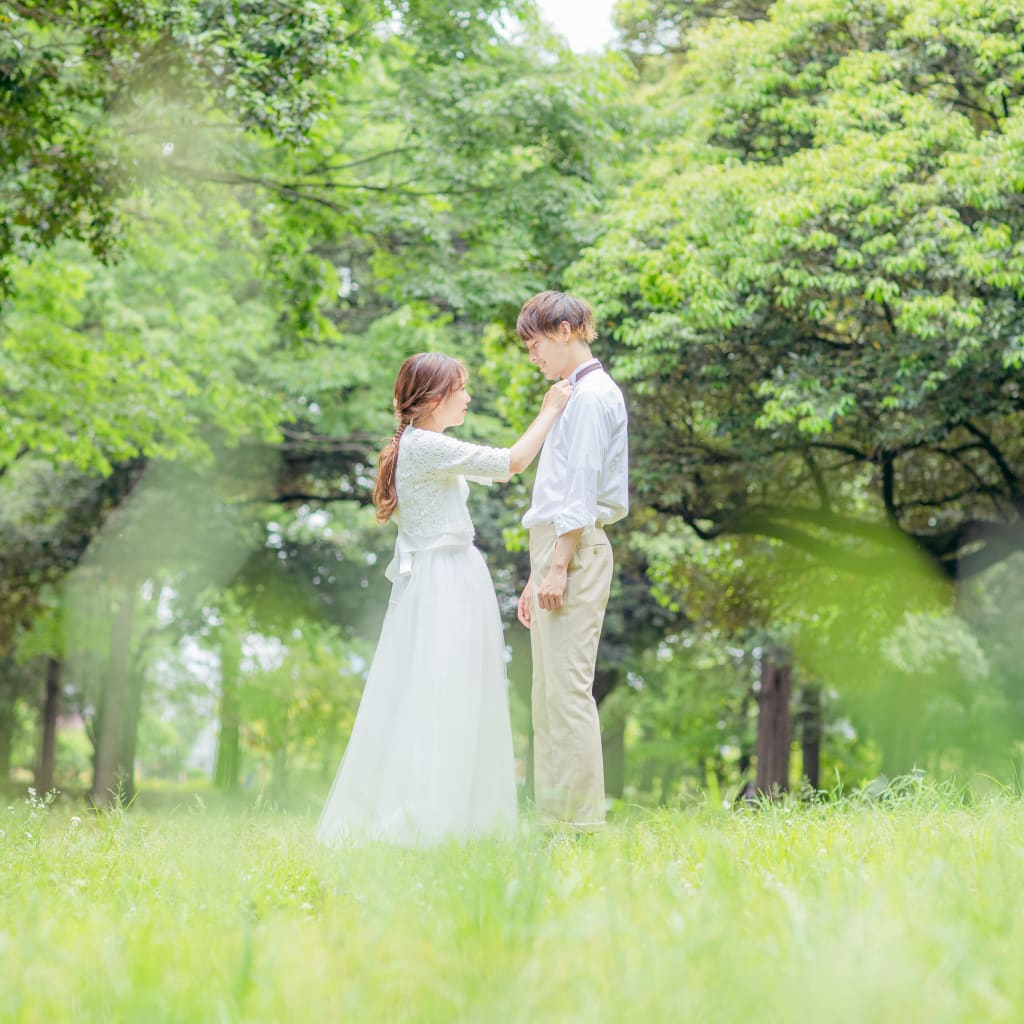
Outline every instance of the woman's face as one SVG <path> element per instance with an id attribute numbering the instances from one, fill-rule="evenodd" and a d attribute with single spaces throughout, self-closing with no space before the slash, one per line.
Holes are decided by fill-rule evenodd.
<path id="1" fill-rule="evenodd" d="M 467 381 L 464 377 L 449 394 L 446 398 L 442 399 L 433 411 L 432 418 L 438 425 L 439 429 L 443 430 L 450 426 L 457 426 L 464 422 L 467 409 L 471 399 L 467 389 Z"/>

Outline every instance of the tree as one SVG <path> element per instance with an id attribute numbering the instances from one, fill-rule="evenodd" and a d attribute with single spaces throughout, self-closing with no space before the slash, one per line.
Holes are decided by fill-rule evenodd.
<path id="1" fill-rule="evenodd" d="M 575 267 L 569 280 L 596 291 L 601 319 L 614 325 L 619 373 L 636 380 L 639 487 L 646 501 L 666 515 L 681 517 L 703 538 L 746 533 L 776 538 L 836 565 L 884 571 L 907 539 L 948 578 L 964 579 L 1024 547 L 1022 348 L 1019 312 L 1024 267 L 1016 253 L 1022 234 L 1020 155 L 1024 126 L 1016 5 L 992 18 L 985 3 L 848 3 L 843 0 L 793 0 L 776 4 L 765 21 L 713 23 L 694 38 L 686 61 L 662 86 L 662 108 L 684 114 L 684 132 L 637 161 L 638 184 L 624 191 L 610 215 L 606 233 Z"/>
<path id="2" fill-rule="evenodd" d="M 11 486 L 34 466 L 50 463 L 91 489 L 127 475 L 132 486 L 174 463 L 185 479 L 217 481 L 191 515 L 199 545 L 160 543 L 128 573 L 135 598 L 147 585 L 182 587 L 183 565 L 201 564 L 206 520 L 234 508 L 245 523 L 241 581 L 275 558 L 263 505 L 276 505 L 279 520 L 329 502 L 367 502 L 372 462 L 381 438 L 390 433 L 389 386 L 401 357 L 422 348 L 444 348 L 480 363 L 476 337 L 484 321 L 516 309 L 525 294 L 549 283 L 593 235 L 600 194 L 595 181 L 616 150 L 622 69 L 615 61 L 575 61 L 525 21 L 515 41 L 498 3 L 332 4 L 151 4 L 18 5 L 17 42 L 32 46 L 6 70 L 20 77 L 17 144 L 27 154 L 48 133 L 77 140 L 83 159 L 59 181 L 29 158 L 38 187 L 12 163 L 4 183 L 21 204 L 19 217 L 60 225 L 53 237 L 27 234 L 3 255 L 10 288 L 0 324 L 0 381 L 7 413 L 0 441 L 0 474 Z M 99 533 L 106 543 L 89 552 L 90 571 L 105 573 L 125 533 L 116 500 L 97 504 L 81 543 L 44 578 L 26 573 L 22 620 L 30 622 L 43 583 L 57 583 Z M 319 574 L 321 545 L 292 543 L 276 569 L 303 576 L 296 589 L 343 614 L 358 615 Z M 111 727 L 95 736 L 121 734 L 116 755 L 104 744 L 103 764 L 124 763 L 134 732 Z M 237 549 L 229 544 L 197 575 L 228 583 L 218 557 Z M 113 666 L 107 649 L 90 655 L 96 685 Z M 329 30 L 344 59 L 319 45 Z M 136 660 L 139 635 L 117 649 Z M 309 33 L 301 35 L 302 11 L 315 7 Z M 12 546 L 12 557 L 32 562 L 37 552 Z M 79 60 L 79 76 L 66 75 L 68 52 Z M 174 523 L 180 512 L 172 499 L 162 511 Z M 279 30 L 281 52 L 262 54 Z M 551 68 L 539 76 L 536 61 L 550 58 Z"/>
<path id="3" fill-rule="evenodd" d="M 353 649 L 338 631 L 314 622 L 293 621 L 286 645 L 258 646 L 258 636 L 245 662 L 241 694 L 248 746 L 258 754 L 268 755 L 272 761 L 270 787 L 277 800 L 288 796 L 290 774 L 303 768 L 319 783 L 327 766 L 334 770 L 343 750 L 343 740 L 351 733 L 368 665 L 365 655 Z"/>
<path id="4" fill-rule="evenodd" d="M 479 309 L 519 255 L 567 235 L 596 150 L 585 145 L 604 125 L 596 116 L 605 77 L 567 73 L 563 82 L 534 77 L 525 45 L 509 45 L 497 16 L 506 5 L 482 0 L 455 10 L 441 3 L 305 2 L 187 4 L 141 0 L 131 3 L 7 5 L 8 34 L 0 68 L 13 85 L 3 96 L 13 128 L 0 171 L 11 199 L 9 231 L 0 235 L 1 294 L 14 289 L 20 300 L 5 307 L 0 379 L 8 415 L 0 441 L 0 469 L 29 452 L 101 473 L 128 456 L 203 453 L 196 423 L 208 424 L 230 441 L 250 433 L 266 439 L 278 426 L 269 410 L 284 404 L 277 367 L 260 373 L 268 355 L 303 357 L 339 341 L 323 308 L 343 291 L 334 319 L 361 333 L 371 321 L 360 298 L 388 290 L 377 317 L 416 300 Z M 46 255 L 62 238 L 89 242 L 92 254 L 157 271 L 155 284 L 137 275 L 130 294 L 150 297 L 145 317 L 113 320 L 96 284 L 103 278 L 74 247 Z M 176 233 L 170 252 L 189 255 L 196 271 L 187 285 L 188 267 L 162 268 L 156 258 Z M 168 348 L 158 329 L 190 333 L 189 345 Z M 81 397 L 68 430 L 63 395 Z M 478 263 L 473 286 L 456 284 L 471 262 Z M 216 331 L 235 335 L 227 345 L 207 340 Z M 179 321 L 166 305 L 192 306 Z M 204 309 L 198 301 L 208 290 L 215 294 Z M 168 289 L 165 270 L 184 293 Z M 212 252 L 224 263 L 203 267 Z"/>
<path id="5" fill-rule="evenodd" d="M 693 30 L 716 18 L 735 18 L 742 21 L 750 21 L 765 18 L 772 4 L 768 0 L 652 0 L 617 0 L 614 11 L 614 21 L 623 45 L 630 54 L 642 62 L 646 58 L 685 53 L 688 48 L 688 38 Z"/>
<path id="6" fill-rule="evenodd" d="M 146 686 L 154 669 L 151 647 L 165 634 L 181 628 L 172 621 L 161 621 L 171 603 L 165 589 L 185 608 L 208 589 L 227 584 L 261 537 L 243 515 L 230 509 L 209 476 L 179 465 L 153 462 L 129 496 L 104 521 L 82 559 L 61 587 L 63 637 L 70 673 L 79 678 L 84 692 L 83 711 L 95 745 L 95 773 L 91 793 L 94 803 L 105 804 L 116 794 L 133 795 L 137 733 Z"/>
<path id="7" fill-rule="evenodd" d="M 233 122 L 244 129 L 299 144 L 307 137 L 323 95 L 318 86 L 325 72 L 354 67 L 358 43 L 387 12 L 385 5 L 368 2 L 321 4 L 300 0 L 196 4 L 163 0 L 102 0 L 85 5 L 65 0 L 20 0 L 0 4 L 0 76 L 5 135 L 0 157 L 0 183 L 5 199 L 0 227 L 0 298 L 12 287 L 11 268 L 62 238 L 82 239 L 101 260 L 115 255 L 122 236 L 122 200 L 164 173 L 162 161 L 174 148 L 160 133 L 180 118 L 191 119 L 193 131 Z"/>

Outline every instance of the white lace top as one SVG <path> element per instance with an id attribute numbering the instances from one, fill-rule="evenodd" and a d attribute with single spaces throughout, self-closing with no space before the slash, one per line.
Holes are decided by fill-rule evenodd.
<path id="1" fill-rule="evenodd" d="M 409 426 L 401 437 L 396 471 L 397 509 L 394 517 L 399 527 L 394 560 L 385 572 L 389 579 L 394 579 L 396 571 L 402 574 L 411 572 L 413 552 L 448 545 L 472 543 L 475 531 L 466 503 L 468 495 L 467 479 L 482 483 L 508 479 L 510 475 L 510 453 L 508 449 L 474 445 L 439 433 Z"/>

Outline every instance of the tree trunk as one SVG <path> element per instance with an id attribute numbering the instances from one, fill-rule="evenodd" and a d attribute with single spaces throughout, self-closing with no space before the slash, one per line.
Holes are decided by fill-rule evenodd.
<path id="1" fill-rule="evenodd" d="M 125 716 L 123 724 L 118 762 L 125 800 L 132 800 L 136 794 L 135 766 L 139 720 L 141 708 L 144 674 L 141 665 L 136 663 L 131 666 L 128 674 Z"/>
<path id="2" fill-rule="evenodd" d="M 101 807 L 109 805 L 117 797 L 124 767 L 119 762 L 122 749 L 123 735 L 128 713 L 130 648 L 136 593 L 133 587 L 126 590 L 114 620 L 110 663 L 97 736 L 94 776 L 90 797 L 94 805 Z"/>
<path id="3" fill-rule="evenodd" d="M 625 717 L 617 714 L 614 719 L 604 724 L 601 735 L 604 767 L 605 790 L 607 795 L 621 800 L 624 792 L 625 770 L 625 752 L 624 748 L 625 726 Z"/>
<path id="4" fill-rule="evenodd" d="M 0 782 L 7 780 L 10 775 L 13 752 L 13 743 L 17 720 L 16 711 L 16 702 L 19 695 L 20 686 L 13 654 L 9 650 L 0 657 Z"/>
<path id="5" fill-rule="evenodd" d="M 0 781 L 8 780 L 10 774 L 13 746 L 13 740 L 16 721 L 13 705 L 8 706 L 0 706 Z"/>
<path id="6" fill-rule="evenodd" d="M 42 717 L 42 733 L 38 766 L 36 773 L 36 788 L 38 793 L 46 795 L 54 786 L 57 727 L 60 704 L 63 670 L 64 666 L 61 659 L 51 657 L 47 661 L 45 696 Z"/>
<path id="7" fill-rule="evenodd" d="M 624 749 L 625 717 L 622 711 L 609 711 L 603 705 L 604 700 L 618 685 L 620 677 L 619 669 L 598 668 L 595 673 L 594 692 L 595 701 L 600 709 L 601 734 L 605 792 L 614 798 L 621 799 L 624 791 L 625 759 Z"/>
<path id="8" fill-rule="evenodd" d="M 240 769 L 240 704 L 239 677 L 241 665 L 241 647 L 236 638 L 222 633 L 220 654 L 221 688 L 219 708 L 219 721 L 220 725 L 214 774 L 214 786 L 230 792 L 238 790 Z"/>
<path id="9" fill-rule="evenodd" d="M 800 727 L 802 750 L 802 766 L 803 774 L 810 788 L 816 791 L 820 788 L 820 752 L 822 728 L 821 686 L 812 684 L 804 687 L 801 694 L 800 711 Z"/>
<path id="10" fill-rule="evenodd" d="M 756 786 L 759 793 L 773 797 L 789 789 L 790 730 L 789 704 L 791 685 L 791 668 L 776 652 L 764 652 L 761 668 L 761 685 L 758 697 L 759 703 Z"/>

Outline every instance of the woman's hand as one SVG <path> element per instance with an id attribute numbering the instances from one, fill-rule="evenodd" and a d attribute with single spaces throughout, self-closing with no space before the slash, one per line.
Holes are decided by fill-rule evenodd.
<path id="1" fill-rule="evenodd" d="M 550 387 L 544 398 L 538 415 L 524 433 L 510 448 L 510 474 L 519 473 L 530 464 L 539 451 L 546 437 L 558 419 L 572 394 L 572 386 L 566 381 L 560 381 Z"/>
<path id="2" fill-rule="evenodd" d="M 572 386 L 566 379 L 555 383 L 548 390 L 542 402 L 541 411 L 546 412 L 558 413 L 563 410 L 572 394 Z"/>

